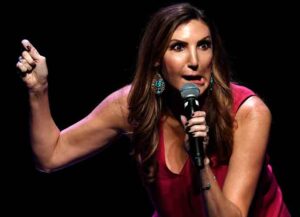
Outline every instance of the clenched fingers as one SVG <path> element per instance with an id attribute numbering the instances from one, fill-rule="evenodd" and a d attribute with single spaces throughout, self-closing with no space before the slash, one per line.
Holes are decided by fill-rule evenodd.
<path id="1" fill-rule="evenodd" d="M 41 58 L 41 56 L 35 47 L 26 39 L 23 39 L 25 40 L 21 40 L 23 41 L 21 42 L 23 46 L 28 53 L 32 58 L 33 60 L 37 60 Z"/>

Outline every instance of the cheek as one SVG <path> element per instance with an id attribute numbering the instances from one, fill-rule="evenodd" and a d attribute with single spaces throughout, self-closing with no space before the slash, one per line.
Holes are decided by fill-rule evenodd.
<path id="1" fill-rule="evenodd" d="M 164 79 L 168 84 L 177 89 L 179 89 L 182 85 L 182 80 L 181 80 L 182 78 L 180 73 L 177 73 L 176 69 L 173 68 L 169 66 L 168 69 L 166 68 L 163 69 L 162 74 Z"/>
<path id="2" fill-rule="evenodd" d="M 185 62 L 183 57 L 181 56 L 167 56 L 164 58 L 164 62 L 165 74 L 169 75 L 168 77 L 172 76 L 173 75 L 177 74 L 181 72 Z"/>
<path id="3" fill-rule="evenodd" d="M 200 62 L 200 66 L 203 68 L 209 67 L 211 65 L 213 56 L 211 52 L 210 54 L 204 55 L 202 57 L 202 61 L 198 61 Z"/>

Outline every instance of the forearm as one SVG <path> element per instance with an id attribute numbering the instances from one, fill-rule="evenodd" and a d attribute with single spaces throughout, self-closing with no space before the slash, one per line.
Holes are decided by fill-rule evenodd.
<path id="1" fill-rule="evenodd" d="M 36 156 L 41 168 L 41 169 L 45 169 L 49 168 L 50 161 L 57 143 L 60 133 L 60 131 L 56 125 L 51 115 L 49 104 L 48 95 L 48 90 L 47 85 L 41 91 L 35 92 L 29 91 L 29 95 L 30 109 L 31 112 L 30 117 L 30 130 L 31 142 L 33 151 Z"/>
<path id="2" fill-rule="evenodd" d="M 203 182 L 202 186 L 207 186 L 209 182 L 211 186 L 209 190 L 204 190 L 203 193 L 205 198 L 207 210 L 210 217 L 240 217 L 242 216 L 241 212 L 236 205 L 235 205 L 225 197 L 214 176 L 211 170 L 209 165 L 206 165 L 204 169 L 200 172 L 200 179 L 202 184 Z"/>

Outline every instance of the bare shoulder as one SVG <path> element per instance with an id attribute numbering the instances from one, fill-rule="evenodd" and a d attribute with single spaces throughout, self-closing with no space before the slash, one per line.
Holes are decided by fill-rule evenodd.
<path id="1" fill-rule="evenodd" d="M 247 215 L 251 202 L 254 196 L 261 169 L 264 161 L 268 142 L 271 122 L 271 113 L 267 105 L 263 101 L 262 99 L 257 96 L 251 96 L 244 101 L 237 111 L 235 118 L 235 128 L 233 138 L 233 149 L 229 164 L 228 170 L 223 189 L 225 196 L 237 206 L 245 216 Z"/>
<path id="2" fill-rule="evenodd" d="M 109 95 L 107 96 L 105 100 L 107 101 L 114 102 L 123 103 L 127 103 L 127 99 L 131 88 L 131 85 L 127 85 L 113 92 Z"/>
<path id="3" fill-rule="evenodd" d="M 238 111 L 236 115 L 236 119 L 239 121 L 247 120 L 251 119 L 255 119 L 265 121 L 271 121 L 271 113 L 268 107 L 263 101 L 262 99 L 257 96 L 251 96 L 242 104 Z"/>
<path id="4" fill-rule="evenodd" d="M 104 120 L 111 125 L 110 127 L 118 129 L 123 131 L 127 131 L 130 130 L 130 126 L 127 120 L 129 111 L 128 106 L 128 98 L 131 87 L 131 85 L 127 85 L 115 91 L 106 97 L 94 110 L 91 114 L 92 116 L 96 116 L 98 120 Z"/>

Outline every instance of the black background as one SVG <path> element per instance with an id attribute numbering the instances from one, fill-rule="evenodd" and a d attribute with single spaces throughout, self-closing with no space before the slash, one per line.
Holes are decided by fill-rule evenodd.
<path id="1" fill-rule="evenodd" d="M 8 15 L 1 15 L 2 41 L 1 75 L 3 122 L 2 139 L 2 186 L 5 193 L 5 207 L 13 207 L 10 212 L 21 212 L 36 215 L 64 213 L 73 214 L 83 213 L 87 216 L 115 216 L 120 212 L 124 216 L 151 216 L 152 207 L 134 169 L 134 164 L 128 155 L 128 141 L 123 138 L 109 146 L 105 151 L 87 160 L 52 174 L 44 174 L 35 170 L 28 137 L 28 106 L 26 89 L 18 77 L 15 67 L 18 57 L 22 50 L 20 42 L 23 38 L 29 39 L 47 59 L 49 70 L 49 91 L 52 114 L 58 126 L 62 129 L 74 123 L 89 113 L 106 95 L 131 81 L 139 39 L 150 15 L 159 8 L 172 1 L 145 1 L 138 3 L 98 2 L 93 4 L 86 1 L 79 3 L 16 3 L 2 8 Z M 296 182 L 298 161 L 296 147 L 299 143 L 297 80 L 299 67 L 296 31 L 297 23 L 297 16 L 292 5 L 287 2 L 269 3 L 257 1 L 235 3 L 228 1 L 221 3 L 217 1 L 189 1 L 197 6 L 205 8 L 218 26 L 233 65 L 234 79 L 254 90 L 267 103 L 273 115 L 273 123 L 268 151 L 270 155 L 274 172 L 282 189 L 286 203 L 294 216 L 298 216 L 295 200 L 297 187 Z"/>

